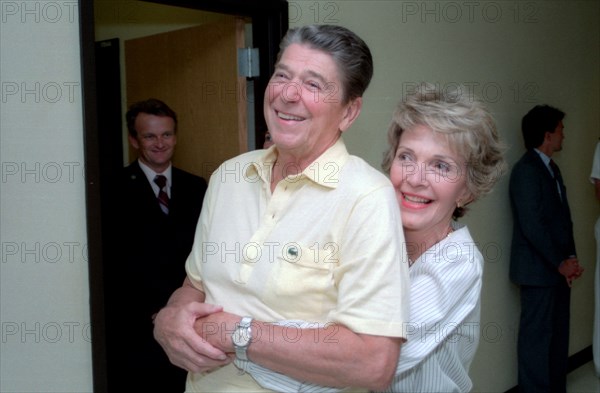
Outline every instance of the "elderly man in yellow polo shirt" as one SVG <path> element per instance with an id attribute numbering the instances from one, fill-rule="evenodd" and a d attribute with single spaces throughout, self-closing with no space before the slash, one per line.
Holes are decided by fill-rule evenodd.
<path id="1" fill-rule="evenodd" d="M 395 193 L 388 179 L 360 158 L 349 155 L 341 136 L 353 123 L 361 111 L 363 94 L 372 77 L 372 59 L 369 49 L 362 39 L 344 27 L 321 25 L 291 29 L 282 42 L 280 55 L 265 95 L 265 117 L 275 145 L 266 150 L 249 152 L 225 162 L 211 177 L 195 238 L 194 246 L 186 264 L 187 278 L 156 318 L 155 335 L 173 363 L 189 371 L 186 392 L 265 391 L 249 375 L 236 368 L 233 359 L 249 361 L 299 380 L 351 390 L 380 390 L 389 386 L 395 371 L 408 311 L 408 272 L 403 235 Z M 276 324 L 282 320 L 303 320 L 309 327 L 292 324 Z"/>

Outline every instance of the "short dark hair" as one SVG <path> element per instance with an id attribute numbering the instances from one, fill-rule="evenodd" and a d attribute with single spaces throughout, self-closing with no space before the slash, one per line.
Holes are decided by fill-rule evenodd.
<path id="1" fill-rule="evenodd" d="M 164 102 L 158 99 L 151 98 L 146 100 L 137 102 L 130 106 L 126 114 L 127 127 L 129 134 L 133 137 L 137 137 L 137 130 L 135 130 L 135 122 L 138 114 L 143 113 L 159 116 L 165 116 L 173 119 L 175 126 L 175 133 L 177 129 L 177 117 L 175 112 Z"/>
<path id="2" fill-rule="evenodd" d="M 366 43 L 352 31 L 341 26 L 331 25 L 308 25 L 288 30 L 280 44 L 280 51 L 277 58 L 277 64 L 283 52 L 292 44 L 298 44 L 307 45 L 314 49 L 319 50 L 331 55 L 338 68 L 342 85 L 343 103 L 347 103 L 356 98 L 361 97 L 370 83 L 373 73 L 373 62 L 370 50 Z"/>
<path id="3" fill-rule="evenodd" d="M 560 121 L 565 117 L 565 113 L 558 109 L 548 105 L 538 105 L 533 108 L 522 118 L 521 127 L 526 150 L 531 150 L 542 145 L 544 141 L 545 133 L 547 132 L 554 133 Z"/>

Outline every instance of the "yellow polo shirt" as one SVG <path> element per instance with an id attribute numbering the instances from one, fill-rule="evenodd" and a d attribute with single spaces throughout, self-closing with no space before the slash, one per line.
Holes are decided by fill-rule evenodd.
<path id="1" fill-rule="evenodd" d="M 393 187 L 386 177 L 359 158 L 348 154 L 342 138 L 298 175 L 290 175 L 278 184 L 274 192 L 270 191 L 271 170 L 277 154 L 276 147 L 246 153 L 225 162 L 211 177 L 198 225 L 193 249 L 186 263 L 188 276 L 194 285 L 206 293 L 206 302 L 221 305 L 229 312 L 263 321 L 300 320 L 323 324 L 333 322 L 341 324 L 358 333 L 397 337 L 404 337 L 403 326 L 408 317 L 408 268 L 402 248 L 404 240 L 398 206 Z M 195 375 L 188 377 L 188 391 L 218 390 L 221 383 L 223 391 L 235 389 L 230 375 L 249 380 L 249 388 L 256 392 L 258 387 L 248 375 L 221 369 L 202 376 Z M 289 173 L 295 173 L 294 168 L 289 168 Z"/>

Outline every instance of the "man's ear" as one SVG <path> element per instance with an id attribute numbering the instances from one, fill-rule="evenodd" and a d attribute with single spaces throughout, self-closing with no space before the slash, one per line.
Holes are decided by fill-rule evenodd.
<path id="1" fill-rule="evenodd" d="M 139 144 L 137 140 L 138 139 L 134 137 L 130 134 L 128 134 L 128 138 L 129 142 L 134 149 L 138 150 L 139 148 Z"/>
<path id="2" fill-rule="evenodd" d="M 344 115 L 340 124 L 339 128 L 341 132 L 343 132 L 350 128 L 350 127 L 359 115 L 361 111 L 362 107 L 362 97 L 358 97 L 353 100 L 346 106 L 345 110 Z"/>

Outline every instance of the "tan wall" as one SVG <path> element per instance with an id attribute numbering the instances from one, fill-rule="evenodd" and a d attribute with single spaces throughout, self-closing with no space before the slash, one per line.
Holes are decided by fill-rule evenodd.
<path id="1" fill-rule="evenodd" d="M 536 104 L 547 103 L 566 111 L 564 150 L 555 156 L 565 176 L 573 215 L 578 255 L 587 272 L 574 286 L 572 293 L 572 326 L 570 352 L 575 353 L 591 344 L 593 305 L 593 274 L 595 266 L 595 247 L 593 227 L 599 211 L 589 179 L 593 152 L 600 133 L 599 109 L 600 105 L 600 26 L 597 20 L 600 3 L 585 1 L 543 1 L 525 2 L 503 1 L 456 2 L 442 1 L 370 1 L 330 2 L 290 1 L 291 26 L 318 22 L 340 24 L 354 30 L 369 44 L 374 56 L 375 75 L 365 97 L 363 113 L 346 135 L 350 151 L 366 159 L 378 168 L 386 145 L 385 135 L 392 111 L 404 92 L 421 81 L 437 83 L 443 88 L 450 88 L 459 82 L 486 101 L 492 110 L 502 137 L 509 146 L 508 160 L 511 165 L 525 152 L 519 128 L 521 117 Z M 519 305 L 518 289 L 508 281 L 508 271 L 512 220 L 508 196 L 508 176 L 505 176 L 491 195 L 476 203 L 464 219 L 486 258 L 482 298 L 481 343 L 471 369 L 474 391 L 502 392 L 516 385 L 516 335 L 518 327 Z"/>

